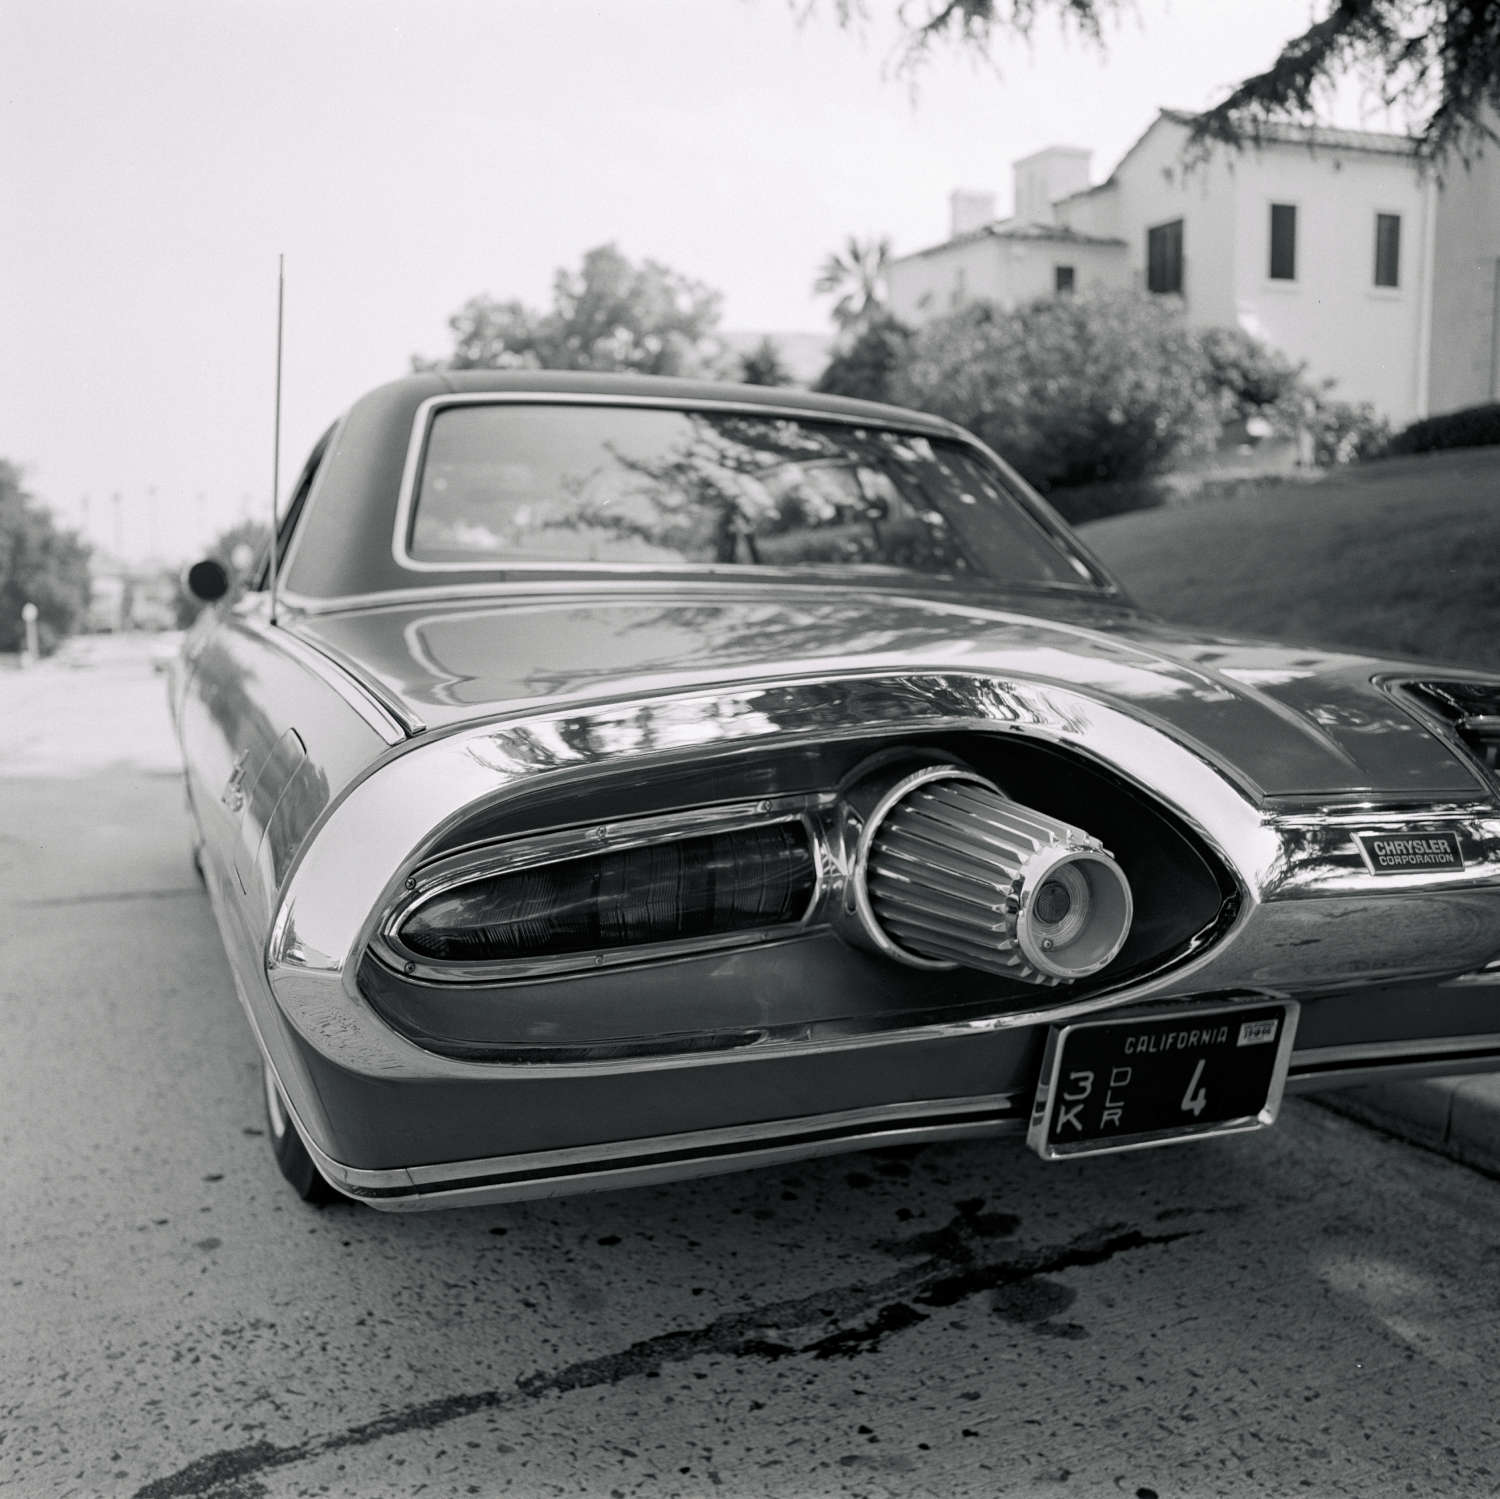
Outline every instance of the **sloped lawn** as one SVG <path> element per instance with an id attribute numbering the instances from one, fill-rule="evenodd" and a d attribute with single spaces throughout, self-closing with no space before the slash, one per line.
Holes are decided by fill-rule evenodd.
<path id="1" fill-rule="evenodd" d="M 1489 448 L 1398 458 L 1335 472 L 1317 482 L 1272 484 L 1233 499 L 1114 517 L 1080 527 L 1082 537 L 1142 605 L 1169 617 L 1243 634 L 1429 658 L 1500 671 L 1500 449 Z"/>

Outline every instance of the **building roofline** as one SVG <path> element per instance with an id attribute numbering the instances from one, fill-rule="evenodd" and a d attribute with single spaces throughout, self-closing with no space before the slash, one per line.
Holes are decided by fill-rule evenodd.
<path id="1" fill-rule="evenodd" d="M 1021 166 L 1038 158 L 1056 152 L 1088 157 L 1093 155 L 1092 148 L 1063 144 L 1054 144 L 1039 149 L 1017 159 L 1012 163 L 1013 167 Z"/>
<path id="2" fill-rule="evenodd" d="M 1355 129 L 1311 123 L 1264 121 L 1253 125 L 1246 131 L 1245 144 L 1254 147 L 1269 145 L 1290 145 L 1347 150 L 1406 156 L 1416 155 L 1419 144 L 1416 139 L 1404 134 Z M 1162 108 L 1158 117 L 1190 128 L 1198 117 L 1191 112 Z"/>
<path id="3" fill-rule="evenodd" d="M 1403 157 L 1416 157 L 1419 145 L 1413 137 L 1391 133 L 1356 130 L 1330 126 L 1275 122 L 1263 122 L 1245 135 L 1245 145 L 1256 150 L 1271 146 L 1291 146 L 1310 151 L 1321 149 L 1351 151 Z M 1112 186 L 1123 166 L 1158 126 L 1164 122 L 1189 130 L 1199 117 L 1192 112 L 1162 107 L 1158 109 L 1157 115 L 1126 151 L 1101 187 Z"/>
<path id="4" fill-rule="evenodd" d="M 1119 237 L 1093 235 L 1061 225 L 1051 225 L 1026 221 L 1006 220 L 987 224 L 935 244 L 894 258 L 893 263 L 924 258 L 958 246 L 988 239 L 1026 243 L 1049 243 L 1075 245 L 1122 246 L 1127 242 Z"/>

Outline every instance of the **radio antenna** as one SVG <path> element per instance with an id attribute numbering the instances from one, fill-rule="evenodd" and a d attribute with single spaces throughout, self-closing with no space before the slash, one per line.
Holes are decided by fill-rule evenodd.
<path id="1" fill-rule="evenodd" d="M 277 509 L 279 490 L 279 462 L 281 427 L 284 297 L 284 254 L 278 254 L 278 279 L 273 456 L 273 476 L 271 498 L 271 521 L 269 563 L 269 623 L 274 626 L 277 620 L 276 599 L 278 562 Z"/>

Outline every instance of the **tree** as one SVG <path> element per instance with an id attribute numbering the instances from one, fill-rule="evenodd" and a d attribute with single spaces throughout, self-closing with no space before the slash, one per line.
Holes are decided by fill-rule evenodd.
<path id="1" fill-rule="evenodd" d="M 540 317 L 518 301 L 498 302 L 484 296 L 470 298 L 448 321 L 454 336 L 454 350 L 447 359 L 429 360 L 413 355 L 413 369 L 534 368 L 539 366 Z"/>
<path id="2" fill-rule="evenodd" d="M 912 337 L 911 330 L 888 314 L 871 320 L 847 347 L 836 350 L 814 387 L 821 392 L 878 401 L 893 400 L 893 383 L 909 357 Z"/>
<path id="3" fill-rule="evenodd" d="M 816 295 L 838 296 L 831 315 L 840 330 L 852 334 L 885 312 L 885 278 L 891 252 L 891 241 L 886 237 L 863 239 L 851 234 L 842 251 L 829 254 L 819 268 L 813 288 Z"/>
<path id="4" fill-rule="evenodd" d="M 779 345 L 768 334 L 748 351 L 740 355 L 738 377 L 742 383 L 763 386 L 788 386 L 796 383 L 794 375 L 785 362 Z"/>
<path id="5" fill-rule="evenodd" d="M 657 375 L 718 374 L 726 356 L 716 336 L 722 299 L 718 292 L 651 259 L 635 265 L 612 243 L 587 251 L 577 272 L 560 269 L 554 276 L 552 309 L 540 313 L 515 300 L 500 302 L 485 296 L 472 297 L 448 322 L 455 338 L 452 354 L 438 361 L 412 356 L 415 369 L 450 369 L 523 367 L 572 370 L 626 371 Z"/>
<path id="6" fill-rule="evenodd" d="M 21 611 L 28 601 L 38 609 L 38 631 L 42 652 L 50 652 L 82 619 L 89 603 L 89 548 L 75 533 L 58 529 L 50 514 L 24 487 L 22 469 L 0 459 L 0 651 L 19 651 L 25 639 Z"/>
<path id="7" fill-rule="evenodd" d="M 1318 17 L 1285 44 L 1271 68 L 1240 81 L 1217 105 L 1197 117 L 1188 149 L 1203 150 L 1217 142 L 1235 146 L 1255 142 L 1265 126 L 1274 122 L 1313 123 L 1317 102 L 1339 78 L 1350 73 L 1364 80 L 1385 104 L 1401 109 L 1423 157 L 1437 161 L 1454 152 L 1464 159 L 1487 140 L 1499 140 L 1486 117 L 1500 108 L 1500 7 L 1495 0 L 1320 0 Z M 1006 39 L 1028 40 L 1040 16 L 1051 11 L 1062 25 L 1103 48 L 1106 22 L 1132 10 L 1123 0 L 901 0 L 894 8 L 899 33 L 898 69 L 915 70 L 936 45 L 945 44 L 991 59 Z M 871 0 L 829 0 L 837 21 L 848 28 L 868 18 Z M 792 0 L 803 15 L 818 9 L 821 0 Z"/>
<path id="8" fill-rule="evenodd" d="M 896 400 L 942 414 L 977 433 L 1010 460 L 1029 479 L 1043 489 L 1110 480 L 1132 480 L 1160 471 L 1180 454 L 1210 444 L 1218 428 L 1217 402 L 1210 392 L 1204 355 L 1176 299 L 1116 289 L 1039 300 L 1010 311 L 979 301 L 923 328 L 915 337 L 909 362 L 894 382 Z"/>

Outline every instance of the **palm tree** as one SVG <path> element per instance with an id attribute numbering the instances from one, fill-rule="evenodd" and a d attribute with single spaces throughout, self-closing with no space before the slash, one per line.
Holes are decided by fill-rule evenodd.
<path id="1" fill-rule="evenodd" d="M 889 237 L 863 239 L 851 234 L 842 252 L 828 255 L 820 267 L 813 288 L 816 295 L 838 295 L 832 314 L 835 322 L 844 333 L 857 329 L 885 310 L 885 278 L 891 250 Z"/>

